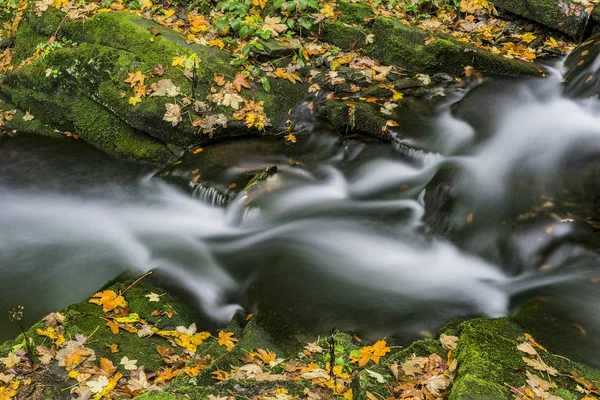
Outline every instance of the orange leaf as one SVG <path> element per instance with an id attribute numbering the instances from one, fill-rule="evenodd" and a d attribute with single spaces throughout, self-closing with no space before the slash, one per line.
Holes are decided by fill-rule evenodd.
<path id="1" fill-rule="evenodd" d="M 236 91 L 240 92 L 242 87 L 249 89 L 251 88 L 251 87 L 250 83 L 246 80 L 248 79 L 248 75 L 240 73 L 237 73 L 234 80 L 233 85 L 236 90 Z"/>

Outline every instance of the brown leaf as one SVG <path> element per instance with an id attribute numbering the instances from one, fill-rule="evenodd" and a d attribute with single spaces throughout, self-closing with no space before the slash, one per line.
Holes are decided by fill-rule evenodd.
<path id="1" fill-rule="evenodd" d="M 248 79 L 248 75 L 241 73 L 237 73 L 233 82 L 233 85 L 236 90 L 236 91 L 240 92 L 242 87 L 249 89 L 251 88 L 251 87 L 250 83 L 246 80 Z"/>

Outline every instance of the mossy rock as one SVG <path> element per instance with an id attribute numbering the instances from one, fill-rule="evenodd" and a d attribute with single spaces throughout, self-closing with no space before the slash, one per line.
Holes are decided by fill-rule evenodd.
<path id="1" fill-rule="evenodd" d="M 517 15 L 539 23 L 567 34 L 576 40 L 581 40 L 590 16 L 586 10 L 585 6 L 573 0 L 563 0 L 559 1 L 553 0 L 492 0 L 495 6 L 503 9 Z"/>
<path id="2" fill-rule="evenodd" d="M 274 381 L 260 381 L 232 378 L 218 384 L 213 378 L 213 371 L 237 368 L 244 363 L 239 359 L 248 352 L 259 348 L 276 352 L 278 357 L 289 361 L 302 359 L 304 345 L 315 340 L 324 350 L 329 348 L 328 337 L 320 339 L 304 332 L 289 322 L 291 318 L 263 308 L 251 319 L 243 312 L 238 312 L 224 330 L 231 333 L 240 340 L 230 352 L 213 340 L 208 340 L 197 348 L 197 355 L 210 355 L 214 358 L 210 366 L 195 377 L 180 374 L 161 392 L 144 393 L 138 398 L 146 400 L 170 400 L 192 398 L 205 399 L 210 395 L 248 397 L 263 395 L 276 389 L 286 389 L 288 394 L 302 396 L 312 383 L 309 379 Z M 521 388 L 526 382 L 524 356 L 517 348 L 518 343 L 524 340 L 524 330 L 510 319 L 464 318 L 449 322 L 440 332 L 458 337 L 458 345 L 454 353 L 458 367 L 449 400 L 484 399 L 511 399 L 510 387 Z M 123 332 L 115 335 L 106 327 L 102 307 L 85 301 L 68 307 L 64 310 L 66 335 L 71 336 L 80 333 L 90 337 L 88 344 L 97 354 L 109 359 L 120 368 L 119 361 L 123 355 L 136 360 L 149 371 L 155 371 L 164 366 L 155 346 L 169 344 L 163 337 L 140 338 L 136 335 Z M 121 277 L 105 286 L 105 290 L 123 291 L 131 312 L 135 312 L 152 324 L 162 329 L 172 329 L 177 326 L 188 326 L 193 322 L 199 323 L 199 330 L 206 330 L 207 323 L 193 306 L 195 300 L 171 285 L 162 276 L 152 275 L 138 281 L 128 276 Z M 391 352 L 376 363 L 370 362 L 362 369 L 349 362 L 350 354 L 365 345 L 356 341 L 352 335 L 344 332 L 335 334 L 335 355 L 349 371 L 355 372 L 352 388 L 355 399 L 366 399 L 368 392 L 386 397 L 389 384 L 396 381 L 389 368 L 392 364 L 401 364 L 412 355 L 426 357 L 432 354 L 446 355 L 438 339 L 420 339 L 404 349 L 396 345 L 393 339 L 386 339 Z M 552 378 L 558 387 L 555 393 L 566 399 L 577 399 L 576 382 L 567 375 L 574 371 L 589 382 L 600 381 L 600 370 L 539 350 L 540 357 L 563 374 Z M 51 368 L 44 373 L 46 395 L 52 398 L 63 398 L 62 389 L 68 386 L 65 369 Z M 164 304 L 177 311 L 172 318 L 153 316 L 153 310 Z M 21 336 L 0 346 L 0 356 L 5 356 L 14 345 L 23 341 Z M 44 327 L 41 322 L 28 329 L 27 335 L 40 345 L 43 338 L 35 333 L 36 328 Z M 151 302 L 144 296 L 152 292 L 161 295 L 160 303 Z M 119 345 L 120 352 L 113 354 L 107 351 L 106 343 Z M 271 371 L 276 374 L 284 371 L 282 366 L 275 366 Z M 384 379 L 388 384 L 382 384 L 377 380 Z M 327 349 L 321 356 L 329 354 Z"/>
<path id="3" fill-rule="evenodd" d="M 431 33 L 416 27 L 407 26 L 398 20 L 380 17 L 375 19 L 373 27 L 374 43 L 365 49 L 366 54 L 378 59 L 387 64 L 400 66 L 412 71 L 430 74 L 434 74 L 442 72 L 457 76 L 464 73 L 464 67 L 471 66 L 482 73 L 491 73 L 540 76 L 540 71 L 534 64 L 521 61 L 508 59 L 457 41 L 448 36 L 438 37 L 429 45 L 425 44 L 426 39 Z"/>
<path id="4" fill-rule="evenodd" d="M 145 84 L 157 83 L 160 79 L 169 79 L 180 88 L 183 95 L 205 101 L 213 82 L 213 76 L 219 73 L 231 78 L 238 72 L 230 63 L 232 56 L 227 52 L 196 44 L 187 44 L 179 33 L 127 12 L 98 13 L 86 21 L 79 20 L 61 23 L 64 14 L 53 8 L 39 17 L 32 12 L 30 7 L 20 25 L 16 40 L 14 61 L 17 65 L 34 53 L 38 45 L 47 43 L 49 36 L 58 31 L 60 40 L 53 50 L 43 51 L 39 59 L 7 75 L 0 90 L 19 108 L 29 111 L 42 122 L 60 131 L 76 132 L 81 139 L 113 155 L 160 165 L 175 158 L 182 149 L 193 144 L 201 144 L 226 136 L 254 133 L 232 118 L 233 109 L 220 106 L 210 112 L 225 114 L 230 120 L 228 129 L 219 129 L 212 135 L 205 134 L 192 125 L 192 118 L 185 118 L 175 126 L 163 119 L 166 109 L 165 104 L 174 102 L 168 97 L 145 97 L 142 102 L 134 106 L 128 103 L 133 94 L 129 84 L 123 82 L 129 73 L 140 70 L 147 74 L 160 64 L 165 68 L 164 76 L 149 77 Z M 264 101 L 265 114 L 270 118 L 274 130 L 279 129 L 287 118 L 286 112 L 306 96 L 306 86 L 301 83 L 295 85 L 285 80 L 272 79 L 270 94 L 264 91 L 261 84 L 254 81 L 252 89 L 244 89 L 241 95 L 248 100 Z M 171 65 L 173 57 L 195 54 L 199 57 L 195 83 L 185 77 L 182 71 Z M 161 33 L 157 36 L 149 31 L 155 29 Z"/>

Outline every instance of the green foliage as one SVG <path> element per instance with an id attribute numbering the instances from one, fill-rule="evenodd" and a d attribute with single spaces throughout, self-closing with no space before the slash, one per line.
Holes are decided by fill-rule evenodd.
<path id="1" fill-rule="evenodd" d="M 430 13 L 432 13 L 439 9 L 448 8 L 458 9 L 460 6 L 460 0 L 376 0 L 375 4 L 383 4 L 390 8 L 394 8 L 399 7 L 406 11 L 414 14 L 420 17 L 428 17 Z"/>
<path id="2" fill-rule="evenodd" d="M 63 48 L 68 47 L 77 47 L 78 43 L 62 37 L 59 41 L 51 42 L 46 42 L 38 44 L 37 49 L 41 50 L 40 51 L 40 58 L 43 59 L 49 54 L 53 51 Z"/>

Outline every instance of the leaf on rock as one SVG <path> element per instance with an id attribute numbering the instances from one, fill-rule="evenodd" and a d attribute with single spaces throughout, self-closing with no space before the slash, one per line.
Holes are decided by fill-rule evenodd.
<path id="1" fill-rule="evenodd" d="M 239 340 L 233 337 L 234 333 L 232 332 L 228 332 L 220 331 L 219 334 L 218 340 L 218 344 L 221 346 L 225 346 L 227 350 L 227 351 L 231 351 L 235 346 L 235 342 L 239 342 L 237 341 Z"/>
<path id="2" fill-rule="evenodd" d="M 289 28 L 287 25 L 281 23 L 281 17 L 270 17 L 268 16 L 264 18 L 264 23 L 261 28 L 264 32 L 271 32 L 272 35 L 276 37 L 280 35 L 278 34 L 285 31 Z"/>
<path id="3" fill-rule="evenodd" d="M 179 105 L 172 103 L 167 103 L 166 105 L 165 103 L 166 111 L 163 117 L 163 120 L 172 124 L 172 126 L 177 126 L 181 121 L 181 109 Z"/>
<path id="4" fill-rule="evenodd" d="M 124 297 L 116 294 L 113 290 L 107 290 L 95 294 L 90 298 L 89 302 L 95 304 L 102 306 L 105 313 L 112 311 L 119 307 L 123 309 L 127 309 L 127 303 Z"/>
<path id="5" fill-rule="evenodd" d="M 440 334 L 440 342 L 445 351 L 449 351 L 454 350 L 456 349 L 459 338 L 456 336 L 452 336 L 444 334 Z"/>
<path id="6" fill-rule="evenodd" d="M 237 73 L 233 82 L 233 85 L 236 90 L 236 91 L 240 92 L 242 87 L 249 89 L 252 88 L 250 84 L 247 80 L 249 75 L 241 73 Z"/>

